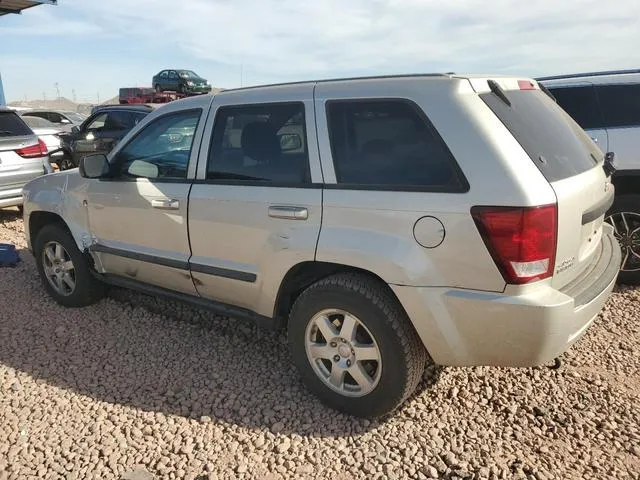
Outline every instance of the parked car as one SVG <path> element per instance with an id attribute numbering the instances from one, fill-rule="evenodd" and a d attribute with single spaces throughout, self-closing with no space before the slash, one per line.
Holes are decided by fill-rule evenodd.
<path id="1" fill-rule="evenodd" d="M 291 355 L 306 385 L 330 406 L 358 416 L 382 416 L 400 405 L 417 386 L 428 358 L 441 365 L 533 366 L 552 361 L 582 336 L 603 307 L 614 285 L 622 254 L 604 214 L 614 197 L 603 154 L 575 122 L 530 80 L 449 75 L 418 75 L 314 82 L 233 90 L 172 102 L 146 117 L 107 155 L 84 156 L 78 170 L 31 182 L 26 189 L 25 232 L 47 292 L 60 304 L 76 308 L 100 299 L 105 283 L 188 301 L 230 316 L 247 318 L 261 325 L 287 329 Z"/>
<path id="2" fill-rule="evenodd" d="M 613 71 L 544 77 L 539 79 L 547 88 L 560 105 L 591 137 L 598 145 L 603 152 L 611 152 L 615 154 L 613 182 L 616 190 L 615 201 L 607 216 L 606 220 L 614 226 L 616 235 L 623 249 L 623 261 L 619 278 L 620 283 L 640 284 L 640 70 L 629 71 Z"/>
<path id="3" fill-rule="evenodd" d="M 152 84 L 157 92 L 172 91 L 187 94 L 199 94 L 210 93 L 212 88 L 209 82 L 191 70 L 169 69 L 160 72 L 153 77 Z"/>
<path id="4" fill-rule="evenodd" d="M 35 117 L 42 118 L 60 127 L 66 131 L 70 131 L 72 127 L 80 125 L 86 118 L 86 116 L 76 112 L 45 110 L 33 110 L 20 113 L 22 117 Z"/>
<path id="5" fill-rule="evenodd" d="M 47 173 L 46 166 L 50 168 L 47 147 L 44 142 L 37 136 L 13 110 L 0 106 L 0 208 L 15 206 L 21 207 L 23 202 L 22 191 L 23 186 L 33 179 Z"/>
<path id="6" fill-rule="evenodd" d="M 87 120 L 79 126 L 74 126 L 71 133 L 63 136 L 62 155 L 59 160 L 59 170 L 65 170 L 77 167 L 80 159 L 85 155 L 97 153 L 108 153 L 140 120 L 153 111 L 153 107 L 146 105 L 116 105 L 112 106 L 105 106 L 96 110 Z"/>
<path id="7" fill-rule="evenodd" d="M 63 143 L 62 138 L 64 135 L 64 131 L 59 127 L 45 119 L 39 117 L 27 116 L 23 116 L 22 119 L 29 127 L 45 144 L 49 152 L 49 163 L 57 163 L 57 160 L 61 158 L 63 154 L 61 148 Z"/>
<path id="8" fill-rule="evenodd" d="M 125 88 L 119 88 L 119 104 L 140 104 L 153 103 L 154 96 L 156 92 L 153 88 L 129 87 Z"/>

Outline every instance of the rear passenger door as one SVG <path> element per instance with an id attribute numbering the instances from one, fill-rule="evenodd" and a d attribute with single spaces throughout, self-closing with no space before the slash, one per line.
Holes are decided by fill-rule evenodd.
<path id="1" fill-rule="evenodd" d="M 200 295 L 206 298 L 238 306 L 265 316 L 273 316 L 274 301 L 283 277 L 296 264 L 314 260 L 322 214 L 322 179 L 314 132 L 313 85 L 288 88 L 265 98 L 264 92 L 238 91 L 216 96 L 209 117 L 198 169 L 197 181 L 190 194 L 188 219 L 192 253 L 190 266 L 195 285 Z"/>
<path id="2" fill-rule="evenodd" d="M 570 86 L 554 87 L 548 87 L 558 103 L 589 135 L 594 142 L 596 142 L 600 149 L 604 153 L 610 151 L 610 143 L 602 110 L 601 105 L 596 94 L 596 90 L 591 82 L 581 82 Z"/>

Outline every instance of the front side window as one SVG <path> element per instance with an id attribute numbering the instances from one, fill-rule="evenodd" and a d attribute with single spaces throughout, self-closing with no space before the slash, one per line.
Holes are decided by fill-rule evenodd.
<path id="1" fill-rule="evenodd" d="M 175 71 L 171 71 L 169 74 L 169 78 L 174 79 L 178 78 L 178 76 L 176 72 Z"/>
<path id="2" fill-rule="evenodd" d="M 590 129 L 603 128 L 603 121 L 600 109 L 593 86 L 577 86 L 573 87 L 550 87 L 549 90 L 562 108 L 584 129 Z"/>
<path id="3" fill-rule="evenodd" d="M 611 128 L 636 126 L 640 125 L 640 84 L 622 84 L 618 85 L 600 85 L 595 87 L 600 101 L 606 126 Z"/>
<path id="4" fill-rule="evenodd" d="M 290 184 L 310 183 L 309 164 L 305 124 L 304 107 L 302 103 L 289 103 L 287 104 L 266 104 L 237 107 L 221 107 L 217 113 L 208 163 L 207 179 L 212 180 L 262 182 L 272 182 Z"/>
<path id="5" fill-rule="evenodd" d="M 436 131 L 419 112 L 417 106 L 405 100 L 359 100 L 355 101 L 331 101 L 326 104 L 330 139 L 334 164 L 338 185 L 369 188 L 406 188 L 456 192 L 466 190 L 466 186 L 457 172 L 452 155 Z"/>
<path id="6" fill-rule="evenodd" d="M 163 71 L 162 73 L 161 71 L 160 77 L 164 79 L 166 79 L 168 76 L 168 71 Z"/>
<path id="7" fill-rule="evenodd" d="M 95 131 L 104 128 L 107 118 L 108 114 L 106 113 L 101 113 L 94 117 L 87 125 L 85 130 L 90 131 Z"/>
<path id="8" fill-rule="evenodd" d="M 118 170 L 123 177 L 134 178 L 171 179 L 185 179 L 186 175 L 194 137 L 201 113 L 200 109 L 169 114 L 155 120 L 142 129 L 140 133 L 118 153 L 115 161 L 119 166 Z"/>

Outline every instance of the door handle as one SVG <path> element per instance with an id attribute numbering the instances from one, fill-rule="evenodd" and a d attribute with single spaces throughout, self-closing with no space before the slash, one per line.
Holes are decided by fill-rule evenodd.
<path id="1" fill-rule="evenodd" d="M 179 210 L 179 201 L 172 199 L 155 199 L 151 201 L 151 206 L 154 208 L 168 210 Z"/>
<path id="2" fill-rule="evenodd" d="M 593 143 L 598 143 L 598 139 L 595 137 L 591 137 L 591 139 L 595 142 Z"/>
<path id="3" fill-rule="evenodd" d="M 300 220 L 304 220 L 308 219 L 308 209 L 304 207 L 288 206 L 270 206 L 268 210 L 269 217 L 284 219 Z"/>

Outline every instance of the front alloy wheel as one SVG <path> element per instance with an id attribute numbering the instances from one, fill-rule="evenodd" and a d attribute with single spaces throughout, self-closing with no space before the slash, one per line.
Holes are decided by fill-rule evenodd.
<path id="1" fill-rule="evenodd" d="M 74 293 L 76 282 L 75 268 L 71 257 L 64 247 L 59 243 L 55 241 L 51 241 L 46 244 L 42 254 L 42 261 L 45 277 L 55 292 L 62 296 L 68 296 Z"/>

